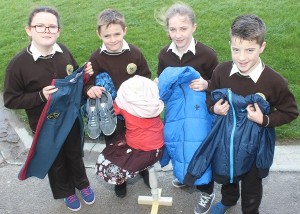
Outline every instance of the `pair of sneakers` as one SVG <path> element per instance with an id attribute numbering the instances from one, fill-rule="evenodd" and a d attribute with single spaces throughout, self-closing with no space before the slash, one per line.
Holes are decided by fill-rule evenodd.
<path id="1" fill-rule="evenodd" d="M 198 203 L 194 210 L 194 213 L 197 214 L 204 214 L 208 213 L 211 207 L 213 201 L 215 197 L 215 195 L 214 193 L 210 194 L 210 195 L 204 192 L 201 192 L 201 195 Z M 181 188 L 186 186 L 186 185 L 182 183 L 176 178 L 172 181 L 172 185 L 177 188 Z"/>
<path id="2" fill-rule="evenodd" d="M 91 99 L 93 98 L 89 98 L 88 97 L 86 106 L 87 118 L 87 132 L 88 136 L 92 139 L 96 139 L 101 135 L 101 131 L 104 135 L 110 135 L 115 131 L 117 122 L 117 118 L 114 111 L 113 106 L 113 101 L 111 96 L 109 92 L 103 90 L 101 98 Z"/>
<path id="3" fill-rule="evenodd" d="M 199 201 L 197 205 L 194 210 L 194 213 L 197 214 L 204 214 L 208 213 L 210 209 L 212 204 L 215 197 L 215 195 L 214 193 L 210 194 L 210 195 L 204 192 L 201 192 L 200 200 Z"/>
<path id="4" fill-rule="evenodd" d="M 79 199 L 76 194 L 74 194 L 68 197 L 64 198 L 64 201 L 66 205 L 70 210 L 75 211 L 79 211 L 81 208 L 81 204 L 79 200 Z M 92 189 L 88 186 L 80 191 L 80 193 L 84 202 L 89 205 L 93 204 L 95 201 L 95 195 Z"/>

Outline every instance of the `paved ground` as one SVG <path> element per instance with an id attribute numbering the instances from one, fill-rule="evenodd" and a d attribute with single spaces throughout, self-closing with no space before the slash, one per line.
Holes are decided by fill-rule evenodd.
<path id="1" fill-rule="evenodd" d="M 1 153 L 0 158 L 0 214 L 21 214 L 25 213 L 42 214 L 73 213 L 66 208 L 62 200 L 53 200 L 47 178 L 44 179 L 30 178 L 24 181 L 18 181 L 17 176 L 21 167 L 25 160 L 32 141 L 32 137 L 26 130 L 23 123 L 17 118 L 13 112 L 3 107 L 2 96 L 1 94 L 0 103 L 0 149 Z M 295 145 L 277 145 L 275 151 L 275 157 L 270 176 L 264 180 L 264 195 L 260 211 L 264 214 L 270 214 L 285 213 L 294 214 L 299 213 L 300 189 L 299 181 L 300 179 L 300 142 Z M 143 183 L 139 177 L 129 180 L 128 191 L 128 195 L 123 199 L 119 199 L 114 195 L 113 186 L 99 179 L 95 176 L 93 167 L 97 157 L 104 145 L 101 141 L 95 145 L 93 141 L 87 141 L 85 148 L 85 156 L 84 160 L 87 168 L 87 172 L 92 186 L 96 194 L 96 201 L 94 205 L 90 206 L 84 205 L 79 213 L 92 214 L 100 213 L 103 214 L 145 214 L 151 212 L 151 206 L 138 204 L 138 196 L 151 196 L 150 190 Z M 173 188 L 171 184 L 172 177 L 172 171 L 167 170 L 170 166 L 164 171 L 156 164 L 158 183 L 162 190 L 162 197 L 173 197 L 173 205 L 170 207 L 159 206 L 158 214 L 186 214 L 193 213 L 194 206 L 196 205 L 199 195 L 196 189 L 187 187 L 182 189 Z M 240 203 L 228 212 L 230 214 L 241 213 L 240 208 Z M 215 202 L 220 200 L 220 186 L 216 184 L 215 190 L 216 194 Z"/>

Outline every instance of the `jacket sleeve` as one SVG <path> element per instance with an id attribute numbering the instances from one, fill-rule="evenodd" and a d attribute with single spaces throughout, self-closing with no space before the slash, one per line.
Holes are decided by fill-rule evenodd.
<path id="1" fill-rule="evenodd" d="M 161 159 L 160 158 L 160 163 L 161 167 L 163 167 L 169 164 L 170 160 L 171 159 L 169 154 L 168 153 L 166 148 L 164 147 L 163 153 Z"/>
<path id="2" fill-rule="evenodd" d="M 217 133 L 219 129 L 219 125 L 222 124 L 222 118 L 218 117 L 215 122 L 215 124 L 213 128 L 210 133 L 205 140 L 199 147 L 196 151 L 189 164 L 186 175 L 183 182 L 188 185 L 193 187 L 194 182 L 203 175 L 212 162 L 214 155 L 215 152 L 218 146 L 218 142 L 219 142 L 216 138 L 217 135 L 214 133 Z"/>
<path id="3" fill-rule="evenodd" d="M 261 133 L 260 131 L 261 139 L 261 140 L 258 146 L 257 154 L 256 159 L 256 165 L 258 169 L 258 175 L 260 178 L 264 178 L 268 176 L 269 172 L 269 170 L 273 162 L 275 147 L 275 132 L 274 128 L 262 128 Z"/>

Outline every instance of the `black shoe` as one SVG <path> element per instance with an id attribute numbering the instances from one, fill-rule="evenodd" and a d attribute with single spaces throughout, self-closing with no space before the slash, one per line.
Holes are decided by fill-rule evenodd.
<path id="1" fill-rule="evenodd" d="M 115 185 L 115 193 L 117 197 L 124 198 L 126 195 L 127 191 L 126 186 L 127 186 L 126 181 L 120 185 Z"/>
<path id="2" fill-rule="evenodd" d="M 147 169 L 143 171 L 140 171 L 139 173 L 142 177 L 145 184 L 147 186 L 150 188 L 152 187 L 150 187 L 149 178 L 149 172 Z"/>

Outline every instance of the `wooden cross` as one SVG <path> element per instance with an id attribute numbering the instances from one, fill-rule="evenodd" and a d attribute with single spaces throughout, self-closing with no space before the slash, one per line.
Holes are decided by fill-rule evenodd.
<path id="1" fill-rule="evenodd" d="M 157 214 L 158 212 L 159 205 L 168 206 L 172 206 L 172 197 L 161 197 L 161 193 L 162 189 L 160 188 L 158 188 L 156 174 L 153 166 L 149 170 L 149 181 L 151 189 L 151 192 L 152 196 L 139 196 L 138 200 L 138 204 L 151 205 L 152 205 L 151 212 L 151 214 Z"/>

